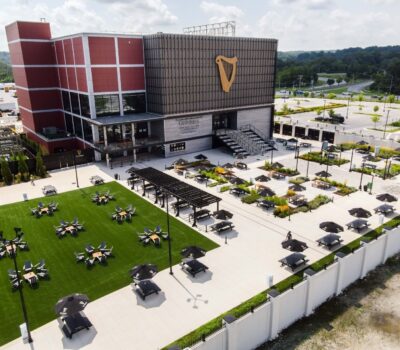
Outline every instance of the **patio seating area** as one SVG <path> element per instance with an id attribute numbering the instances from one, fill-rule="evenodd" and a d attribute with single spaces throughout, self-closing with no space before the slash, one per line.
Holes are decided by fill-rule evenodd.
<path id="1" fill-rule="evenodd" d="M 144 228 L 144 232 L 139 234 L 138 235 L 139 240 L 143 245 L 147 245 L 151 243 L 156 247 L 160 247 L 161 245 L 161 241 L 163 240 L 167 240 L 168 238 L 168 234 L 167 232 L 163 232 L 161 226 L 159 225 L 153 229 L 150 229 L 146 227 Z"/>
<path id="2" fill-rule="evenodd" d="M 329 234 L 324 236 L 317 240 L 318 245 L 321 245 L 326 247 L 329 249 L 331 249 L 336 246 L 340 245 L 343 240 L 340 236 L 336 234 L 331 233 Z"/>
<path id="3" fill-rule="evenodd" d="M 8 275 L 12 290 L 18 289 L 18 288 L 22 287 L 22 282 L 24 281 L 31 287 L 36 287 L 40 280 L 49 279 L 49 272 L 46 266 L 44 258 L 38 263 L 34 265 L 28 260 L 24 262 L 23 266 L 23 270 L 22 272 L 11 269 L 8 270 Z M 20 279 L 17 278 L 20 277 Z"/>
<path id="4" fill-rule="evenodd" d="M 226 231 L 231 231 L 234 227 L 233 223 L 229 221 L 224 221 L 217 223 L 210 226 L 211 231 L 216 231 L 214 232 L 220 233 Z"/>
<path id="5" fill-rule="evenodd" d="M 19 250 L 20 251 L 28 251 L 29 247 L 27 242 L 22 240 L 22 238 L 24 234 L 21 229 L 17 228 L 17 233 L 16 237 L 11 240 L 5 239 L 2 237 L 2 233 L 0 230 L 0 259 L 6 257 L 6 256 L 11 257 Z"/>
<path id="6" fill-rule="evenodd" d="M 104 265 L 107 261 L 107 259 L 113 256 L 113 247 L 108 247 L 106 242 L 103 241 L 96 247 L 88 243 L 85 248 L 85 252 L 75 252 L 74 255 L 77 262 L 84 262 L 87 267 L 92 267 L 96 262 Z"/>
<path id="7" fill-rule="evenodd" d="M 136 212 L 136 208 L 131 205 L 130 205 L 123 209 L 118 206 L 115 208 L 115 212 L 111 215 L 112 220 L 114 220 L 121 224 L 122 223 L 125 221 L 130 222 L 132 221 L 132 217 L 134 216 Z"/>
<path id="8" fill-rule="evenodd" d="M 193 277 L 196 277 L 197 274 L 202 272 L 206 272 L 208 269 L 208 267 L 196 259 L 187 259 L 182 261 L 181 265 L 183 270 L 189 274 Z"/>
<path id="9" fill-rule="evenodd" d="M 60 223 L 60 225 L 55 227 L 55 232 L 58 238 L 62 238 L 68 235 L 75 236 L 77 236 L 79 232 L 84 231 L 84 223 L 79 223 L 79 222 L 78 218 L 74 218 L 74 220 L 70 222 L 62 220 Z"/>
<path id="10" fill-rule="evenodd" d="M 108 203 L 109 201 L 114 200 L 115 200 L 115 198 L 111 193 L 110 195 L 110 191 L 107 191 L 103 193 L 100 193 L 96 191 L 95 195 L 92 196 L 92 202 L 96 203 L 98 205 L 103 205 Z"/>
<path id="11" fill-rule="evenodd" d="M 31 214 L 35 216 L 37 218 L 39 218 L 45 215 L 51 216 L 55 213 L 54 212 L 58 210 L 58 203 L 52 202 L 48 203 L 47 205 L 42 202 L 39 202 L 36 208 L 31 208 Z"/>
<path id="12" fill-rule="evenodd" d="M 56 188 L 52 185 L 47 185 L 42 188 L 43 195 L 44 194 L 46 196 L 56 195 L 57 193 L 57 192 Z"/>

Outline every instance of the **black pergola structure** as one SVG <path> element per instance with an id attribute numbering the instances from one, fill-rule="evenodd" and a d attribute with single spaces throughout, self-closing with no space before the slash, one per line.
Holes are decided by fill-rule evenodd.
<path id="1" fill-rule="evenodd" d="M 134 170 L 131 172 L 143 181 L 143 196 L 146 196 L 146 182 L 153 185 L 164 193 L 168 194 L 176 198 L 177 202 L 184 202 L 193 208 L 194 213 L 193 218 L 194 218 L 192 226 L 196 226 L 196 210 L 210 205 L 216 202 L 217 206 L 217 212 L 219 209 L 220 198 L 193 186 L 181 181 L 178 179 L 163 172 L 151 167 Z M 179 204 L 176 208 L 176 216 L 179 216 Z"/>

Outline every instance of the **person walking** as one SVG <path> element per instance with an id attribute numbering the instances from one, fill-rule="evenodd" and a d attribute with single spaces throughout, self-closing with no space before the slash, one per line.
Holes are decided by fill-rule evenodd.
<path id="1" fill-rule="evenodd" d="M 34 177 L 32 173 L 30 176 L 30 181 L 32 186 L 35 186 L 34 179 Z"/>
<path id="2" fill-rule="evenodd" d="M 288 232 L 286 236 L 286 240 L 288 241 L 292 239 L 292 236 L 291 231 L 288 231 Z"/>

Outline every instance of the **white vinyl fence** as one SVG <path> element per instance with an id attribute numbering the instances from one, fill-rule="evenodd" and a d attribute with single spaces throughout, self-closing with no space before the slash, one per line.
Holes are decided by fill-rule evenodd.
<path id="1" fill-rule="evenodd" d="M 391 230 L 387 230 L 378 238 L 368 243 L 362 242 L 361 247 L 348 255 L 337 253 L 335 262 L 317 273 L 310 269 L 306 270 L 304 280 L 290 289 L 281 294 L 272 292 L 268 302 L 239 319 L 226 322 L 222 329 L 209 337 L 204 341 L 186 349 L 199 350 L 246 350 L 253 349 L 269 340 L 276 338 L 280 332 L 298 320 L 313 313 L 316 308 L 329 299 L 341 293 L 344 289 L 357 280 L 365 277 L 367 273 L 386 261 L 390 257 L 400 252 L 400 226 Z"/>

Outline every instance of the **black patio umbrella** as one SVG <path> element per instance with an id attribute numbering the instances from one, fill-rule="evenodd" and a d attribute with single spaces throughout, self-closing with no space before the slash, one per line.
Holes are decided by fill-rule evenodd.
<path id="1" fill-rule="evenodd" d="M 336 152 L 337 150 L 337 149 L 334 145 L 330 145 L 326 150 L 328 152 Z"/>
<path id="2" fill-rule="evenodd" d="M 394 196 L 390 194 L 386 193 L 382 194 L 381 194 L 376 197 L 379 200 L 385 202 L 392 202 L 397 201 L 397 198 Z"/>
<path id="3" fill-rule="evenodd" d="M 156 265 L 150 264 L 142 264 L 134 267 L 130 270 L 130 274 L 133 279 L 136 280 L 143 280 L 150 279 L 156 275 L 158 271 L 158 269 Z"/>
<path id="4" fill-rule="evenodd" d="M 273 162 L 271 166 L 273 169 L 277 169 L 285 167 L 283 166 L 284 165 L 278 162 L 274 162 L 274 164 Z"/>
<path id="5" fill-rule="evenodd" d="M 342 232 L 344 231 L 343 227 L 339 225 L 334 222 L 329 222 L 330 221 L 326 222 L 322 222 L 319 226 L 321 229 L 327 232 L 334 233 Z"/>
<path id="6" fill-rule="evenodd" d="M 131 167 L 125 171 L 127 172 L 125 173 L 132 173 L 137 170 L 139 169 L 135 167 Z"/>
<path id="7" fill-rule="evenodd" d="M 230 169 L 234 168 L 234 165 L 231 163 L 226 163 L 222 165 L 223 168 Z"/>
<path id="8" fill-rule="evenodd" d="M 307 257 L 303 254 L 299 253 L 293 253 L 290 255 L 283 259 L 286 260 L 287 265 L 292 266 L 294 266 L 299 260 L 303 260 Z"/>
<path id="9" fill-rule="evenodd" d="M 297 192 L 299 191 L 303 191 L 307 189 L 303 186 L 299 184 L 294 184 L 290 186 L 289 185 L 289 189 Z"/>
<path id="10" fill-rule="evenodd" d="M 285 249 L 287 249 L 294 252 L 302 252 L 308 248 L 307 244 L 304 242 L 295 239 L 291 239 L 283 242 L 282 243 L 282 247 Z"/>
<path id="11" fill-rule="evenodd" d="M 356 229 L 361 228 L 368 224 L 368 221 L 363 219 L 357 219 L 355 220 L 350 223 L 349 222 L 349 227 Z"/>
<path id="12" fill-rule="evenodd" d="M 245 183 L 246 182 L 242 179 L 237 177 L 233 177 L 229 180 L 231 184 L 240 185 Z"/>
<path id="13" fill-rule="evenodd" d="M 354 209 L 350 209 L 349 212 L 351 215 L 360 218 L 367 218 L 371 216 L 372 215 L 369 211 L 362 208 L 352 208 Z"/>
<path id="14" fill-rule="evenodd" d="M 180 158 L 173 162 L 174 165 L 184 165 L 188 164 L 188 161 L 184 159 Z"/>
<path id="15" fill-rule="evenodd" d="M 258 192 L 259 195 L 263 197 L 271 197 L 275 195 L 276 193 L 274 191 L 267 187 L 263 188 L 260 188 L 260 190 Z"/>
<path id="16" fill-rule="evenodd" d="M 199 154 L 194 157 L 194 158 L 198 160 L 204 160 L 208 159 L 207 156 L 206 156 L 202 154 Z"/>
<path id="17" fill-rule="evenodd" d="M 374 212 L 385 214 L 390 213 L 394 211 L 394 207 L 391 205 L 384 203 L 386 204 L 383 204 L 374 209 L 376 211 Z"/>
<path id="18" fill-rule="evenodd" d="M 298 140 L 294 138 L 291 138 L 286 141 L 289 143 L 298 143 Z"/>
<path id="19" fill-rule="evenodd" d="M 318 242 L 327 246 L 329 246 L 328 247 L 333 245 L 333 243 L 340 243 L 341 239 L 342 238 L 338 235 L 331 233 L 327 235 L 318 240 Z"/>
<path id="20" fill-rule="evenodd" d="M 214 211 L 213 215 L 216 219 L 221 220 L 225 220 L 232 219 L 233 215 L 232 213 L 226 210 L 222 209 L 221 210 L 215 211 Z"/>
<path id="21" fill-rule="evenodd" d="M 355 144 L 360 145 L 368 145 L 369 143 L 363 140 L 360 141 Z"/>
<path id="22" fill-rule="evenodd" d="M 271 178 L 265 175 L 261 175 L 255 178 L 255 180 L 259 182 L 267 182 L 271 180 Z"/>
<path id="23" fill-rule="evenodd" d="M 331 177 L 332 175 L 326 171 L 322 171 L 318 172 L 315 174 L 316 176 L 324 178 Z"/>
<path id="24" fill-rule="evenodd" d="M 197 246 L 189 246 L 181 250 L 181 255 L 186 258 L 191 258 L 196 259 L 205 256 L 206 252 L 205 250 Z"/>
<path id="25" fill-rule="evenodd" d="M 55 306 L 55 310 L 56 314 L 64 316 L 67 315 L 69 316 L 74 315 L 81 311 L 85 309 L 86 306 L 90 300 L 87 296 L 83 294 L 76 293 L 64 297 L 59 300 L 58 301 Z"/>

